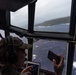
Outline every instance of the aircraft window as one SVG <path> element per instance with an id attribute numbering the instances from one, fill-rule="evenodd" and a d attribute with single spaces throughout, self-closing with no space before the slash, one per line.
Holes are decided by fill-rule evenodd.
<path id="1" fill-rule="evenodd" d="M 50 32 L 48 31 L 53 32 L 69 32 L 69 26 L 70 20 L 71 6 L 71 0 L 66 0 L 68 1 L 64 0 L 65 1 L 61 0 L 53 0 L 52 2 L 52 0 L 45 2 L 47 1 L 38 0 L 36 4 L 35 18 L 34 31 L 45 31 Z M 11 12 L 11 25 L 12 25 L 26 29 L 28 29 L 28 7 L 26 6 L 22 8 L 15 12 Z"/>
<path id="2" fill-rule="evenodd" d="M 74 57 L 73 64 L 72 75 L 75 75 L 76 73 L 76 45 L 75 48 Z"/>
<path id="3" fill-rule="evenodd" d="M 0 30 L 0 34 L 4 37 L 5 37 L 5 34 L 3 30 Z M 0 37 L 0 39 L 1 39 L 1 38 Z"/>
<path id="4" fill-rule="evenodd" d="M 69 24 L 70 20 L 71 6 L 71 0 L 48 0 L 46 3 L 46 0 L 42 1 L 44 0 L 38 0 L 36 4 L 35 20 L 34 32 L 35 31 L 45 31 L 50 32 L 48 31 L 53 32 L 69 32 Z"/>
<path id="5" fill-rule="evenodd" d="M 11 12 L 11 25 L 12 25 L 26 29 L 28 29 L 28 11 L 27 6 L 24 7 L 15 12 Z"/>
<path id="6" fill-rule="evenodd" d="M 62 55 L 64 57 L 64 61 L 65 65 L 63 73 L 65 72 L 66 67 L 66 63 L 67 59 L 66 61 L 66 56 L 67 52 L 66 54 L 67 50 L 67 42 L 63 41 L 49 40 L 45 40 L 41 39 L 36 42 L 34 42 L 33 46 L 34 44 L 33 49 L 33 61 L 38 62 L 42 63 L 41 64 L 41 68 L 44 69 L 51 71 L 54 71 L 52 62 L 47 58 L 48 52 L 50 50 L 52 50 L 54 53 Z"/>
<path id="7" fill-rule="evenodd" d="M 21 38 L 17 35 L 13 33 L 10 33 L 11 36 L 18 37 L 25 43 L 28 43 L 27 38 L 23 37 Z"/>

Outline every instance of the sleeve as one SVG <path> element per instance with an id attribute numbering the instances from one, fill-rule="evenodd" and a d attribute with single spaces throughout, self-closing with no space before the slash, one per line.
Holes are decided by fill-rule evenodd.
<path id="1" fill-rule="evenodd" d="M 22 73 L 19 74 L 22 75 L 26 75 L 28 74 Z"/>

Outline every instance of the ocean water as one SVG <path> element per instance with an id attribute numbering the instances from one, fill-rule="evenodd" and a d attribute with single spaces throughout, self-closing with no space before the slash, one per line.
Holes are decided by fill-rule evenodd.
<path id="1" fill-rule="evenodd" d="M 42 68 L 46 69 L 50 71 L 54 71 L 53 64 L 47 57 L 49 49 L 50 50 L 51 50 L 57 54 L 61 54 L 64 58 L 64 62 L 65 64 L 63 72 L 64 74 L 66 70 L 66 62 L 67 58 L 66 60 L 67 50 L 67 42 L 63 41 L 52 40 L 40 39 L 41 40 L 36 40 L 38 41 L 34 42 L 34 45 L 33 50 L 34 48 L 33 55 L 33 61 L 38 62 L 41 64 L 41 68 Z M 45 31 L 60 32 L 69 32 L 69 23 L 65 23 L 67 24 L 62 24 L 50 26 L 37 26 L 33 29 L 36 31 Z M 76 56 L 75 58 L 76 53 L 75 51 L 73 66 L 73 71 L 72 75 L 76 75 Z"/>
<path id="2" fill-rule="evenodd" d="M 57 32 L 69 32 L 69 23 L 65 23 L 65 24 L 54 25 L 50 26 L 35 26 L 34 29 L 36 31 L 44 31 Z"/>

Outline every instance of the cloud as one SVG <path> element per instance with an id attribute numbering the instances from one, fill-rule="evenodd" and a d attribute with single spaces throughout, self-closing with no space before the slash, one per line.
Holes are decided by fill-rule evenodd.
<path id="1" fill-rule="evenodd" d="M 35 24 L 38 23 L 51 19 L 52 19 L 65 16 L 69 16 L 70 15 L 71 5 L 71 0 L 47 0 L 49 1 L 45 0 L 39 0 L 36 2 L 36 6 L 35 19 Z M 28 10 L 26 5 L 25 7 L 24 7 L 21 9 L 13 13 L 12 14 L 12 18 L 11 16 L 12 22 L 12 24 L 22 25 L 23 24 L 27 25 L 28 17 L 28 11 L 27 13 Z"/>
<path id="2" fill-rule="evenodd" d="M 41 22 L 52 19 L 61 17 L 68 16 L 70 15 L 71 5 L 71 0 L 70 1 L 68 0 L 48 0 L 47 2 L 44 0 L 44 2 L 41 0 L 36 6 L 36 13 L 35 18 L 36 16 L 35 21 L 35 23 Z M 42 3 L 41 4 L 41 2 L 42 2 Z M 67 10 L 68 10 L 68 11 L 67 12 Z"/>
<path id="3" fill-rule="evenodd" d="M 11 12 L 11 24 L 17 26 L 27 25 L 28 23 L 28 11 L 27 7 L 28 6 L 24 7 L 15 12 Z"/>

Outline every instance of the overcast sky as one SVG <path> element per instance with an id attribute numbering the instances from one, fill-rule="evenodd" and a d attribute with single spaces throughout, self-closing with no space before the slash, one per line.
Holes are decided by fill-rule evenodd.
<path id="1" fill-rule="evenodd" d="M 35 19 L 35 24 L 43 22 L 47 20 L 49 20 L 61 17 L 70 16 L 71 6 L 71 0 L 39 0 L 36 2 L 36 6 Z M 12 24 L 21 25 L 25 25 L 26 24 L 27 26 L 28 21 L 27 23 L 28 19 L 28 12 L 27 8 L 29 7 L 26 6 L 22 8 L 17 11 L 12 13 L 11 19 L 12 21 L 11 20 Z"/>

